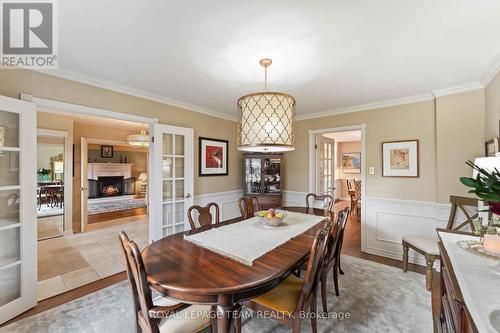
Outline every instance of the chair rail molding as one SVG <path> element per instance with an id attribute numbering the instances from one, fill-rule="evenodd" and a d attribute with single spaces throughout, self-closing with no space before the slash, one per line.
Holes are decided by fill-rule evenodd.
<path id="1" fill-rule="evenodd" d="M 366 197 L 366 219 L 365 252 L 398 260 L 402 260 L 402 237 L 405 235 L 415 235 L 428 236 L 437 238 L 436 228 L 445 228 L 447 224 L 451 205 L 441 203 L 422 201 L 405 200 L 389 198 Z M 420 254 L 410 251 L 409 260 L 410 262 L 425 266 L 425 258 Z M 458 215 L 459 219 L 464 215 Z"/>
<path id="2" fill-rule="evenodd" d="M 219 205 L 221 221 L 223 221 L 239 217 L 241 216 L 238 206 L 238 199 L 243 196 L 243 190 L 232 190 L 230 191 L 218 192 L 202 194 L 195 195 L 194 202 L 195 205 L 205 206 L 207 204 L 211 202 L 215 202 Z"/>
<path id="3" fill-rule="evenodd" d="M 364 252 L 402 261 L 402 236 L 411 235 L 435 236 L 437 240 L 436 228 L 446 228 L 451 207 L 451 204 L 424 201 L 406 200 L 390 198 L 366 197 L 366 205 L 365 216 L 362 228 L 363 235 L 361 249 Z M 305 206 L 305 197 L 308 192 L 290 191 L 283 191 L 283 206 Z M 409 262 L 425 266 L 425 259 L 420 254 L 410 251 Z M 457 212 L 457 218 L 463 218 L 462 212 Z"/>

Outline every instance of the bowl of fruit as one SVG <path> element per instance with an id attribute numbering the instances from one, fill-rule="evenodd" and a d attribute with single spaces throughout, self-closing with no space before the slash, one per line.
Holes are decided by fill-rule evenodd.
<path id="1" fill-rule="evenodd" d="M 279 210 L 270 209 L 266 211 L 260 211 L 255 214 L 259 219 L 259 220 L 263 225 L 268 226 L 273 226 L 273 227 L 281 225 L 286 215 L 286 212 Z"/>

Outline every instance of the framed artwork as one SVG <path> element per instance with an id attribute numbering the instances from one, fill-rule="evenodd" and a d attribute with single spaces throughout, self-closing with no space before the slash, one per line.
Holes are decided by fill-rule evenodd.
<path id="1" fill-rule="evenodd" d="M 419 177 L 419 144 L 418 140 L 404 140 L 402 141 L 382 142 L 382 168 L 384 177 L 404 177 L 415 178 Z"/>
<path id="2" fill-rule="evenodd" d="M 485 141 L 485 156 L 488 157 L 494 157 L 497 152 L 498 154 L 499 150 L 499 142 L 498 138 L 494 138 L 490 140 L 489 139 L 486 143 Z"/>
<path id="3" fill-rule="evenodd" d="M 101 148 L 101 157 L 104 158 L 113 158 L 113 146 L 102 145 Z"/>
<path id="4" fill-rule="evenodd" d="M 222 140 L 199 137 L 199 176 L 219 176 L 228 175 L 228 140 Z"/>
<path id="5" fill-rule="evenodd" d="M 359 152 L 352 152 L 348 153 L 343 153 L 342 156 L 342 172 L 345 173 L 350 173 L 357 174 L 361 173 L 361 153 Z"/>

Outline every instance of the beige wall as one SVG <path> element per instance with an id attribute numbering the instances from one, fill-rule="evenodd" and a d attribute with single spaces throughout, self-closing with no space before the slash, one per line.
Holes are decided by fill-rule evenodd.
<path id="1" fill-rule="evenodd" d="M 486 117 L 485 140 L 500 136 L 499 130 L 500 110 L 500 72 L 498 72 L 485 88 L 485 103 Z"/>
<path id="2" fill-rule="evenodd" d="M 299 121 L 297 123 L 297 139 L 295 151 L 286 154 L 285 185 L 286 190 L 308 192 L 308 130 L 340 127 L 366 123 L 366 150 L 365 155 L 366 167 L 375 166 L 375 174 L 370 176 L 366 170 L 366 195 L 372 197 L 437 202 L 448 202 L 450 194 L 466 195 L 466 188 L 460 184 L 458 177 L 470 174 L 470 170 L 465 165 L 465 161 L 480 156 L 484 146 L 484 94 L 482 90 L 437 98 L 436 105 L 433 100 L 391 107 Z M 385 141 L 407 140 L 408 139 L 419 139 L 419 160 L 420 178 L 406 178 L 382 177 L 381 162 L 381 143 Z M 439 149 L 439 158 L 436 157 Z"/>
<path id="3" fill-rule="evenodd" d="M 374 197 L 434 201 L 436 196 L 435 146 L 434 105 L 433 101 L 422 102 L 380 109 L 305 120 L 297 122 L 297 137 L 296 150 L 286 154 L 286 160 L 287 166 L 293 165 L 293 169 L 288 166 L 285 170 L 285 188 L 294 191 L 308 191 L 308 139 L 308 130 L 317 129 L 332 128 L 366 123 L 366 150 L 365 159 L 367 169 L 370 165 L 375 167 L 375 175 L 369 175 L 366 171 L 366 195 Z M 421 177 L 416 179 L 389 178 L 381 176 L 381 141 L 419 139 L 421 148 L 420 163 Z"/>
<path id="4" fill-rule="evenodd" d="M 89 106 L 125 113 L 157 118 L 164 124 L 193 128 L 195 133 L 195 194 L 202 194 L 241 189 L 242 185 L 241 166 L 241 154 L 236 148 L 236 123 L 231 121 L 198 113 L 156 102 L 72 81 L 54 77 L 37 72 L 22 70 L 1 70 L 0 75 L 0 94 L 18 99 L 20 93 L 27 93 L 33 96 Z M 217 177 L 198 177 L 198 136 L 229 140 L 229 175 Z M 51 122 L 47 120 L 48 127 L 38 123 L 39 127 L 51 128 Z"/>
<path id="5" fill-rule="evenodd" d="M 468 160 L 474 160 L 474 158 L 484 156 L 485 118 L 484 90 L 476 90 L 470 92 L 440 97 L 436 98 L 436 109 L 437 165 L 437 194 L 439 202 L 448 202 L 450 194 L 467 196 L 467 189 L 457 180 L 462 176 L 468 176 L 472 174 L 472 170 L 464 163 Z"/>

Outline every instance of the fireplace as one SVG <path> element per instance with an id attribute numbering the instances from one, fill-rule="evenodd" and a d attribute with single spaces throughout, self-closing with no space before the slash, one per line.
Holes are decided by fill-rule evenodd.
<path id="1" fill-rule="evenodd" d="M 93 179 L 88 179 L 89 190 L 88 193 L 88 198 L 98 198 L 119 196 L 126 195 L 131 195 L 135 194 L 135 178 L 133 177 L 124 179 L 124 176 L 99 176 L 97 180 Z"/>
<path id="2" fill-rule="evenodd" d="M 101 177 L 98 177 L 99 191 L 99 196 L 102 197 L 116 196 L 123 195 L 122 189 L 124 177 L 122 176 L 105 176 Z"/>

